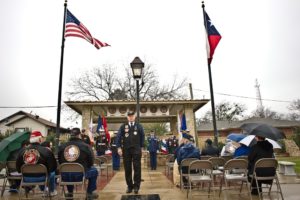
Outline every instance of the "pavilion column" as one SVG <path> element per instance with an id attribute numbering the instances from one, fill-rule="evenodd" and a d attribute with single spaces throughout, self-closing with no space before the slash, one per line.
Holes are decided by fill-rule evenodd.
<path id="1" fill-rule="evenodd" d="M 177 118 L 172 118 L 170 121 L 170 126 L 171 132 L 173 135 L 177 135 L 178 133 L 177 122 Z"/>
<path id="2" fill-rule="evenodd" d="M 84 106 L 82 110 L 82 128 L 85 129 L 89 129 L 89 125 L 91 117 L 91 107 L 89 106 Z"/>

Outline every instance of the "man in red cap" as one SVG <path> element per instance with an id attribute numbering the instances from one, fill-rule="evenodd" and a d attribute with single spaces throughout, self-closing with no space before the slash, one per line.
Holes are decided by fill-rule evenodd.
<path id="1" fill-rule="evenodd" d="M 55 171 L 57 167 L 57 163 L 55 158 L 53 152 L 46 147 L 40 145 L 42 141 L 42 135 L 40 131 L 33 131 L 30 136 L 30 145 L 21 149 L 18 155 L 18 157 L 16 161 L 16 167 L 19 173 L 20 171 L 21 173 L 21 167 L 25 164 L 41 164 L 45 165 L 48 171 L 49 177 L 49 184 L 50 196 L 54 196 L 57 195 L 56 187 L 55 182 Z M 33 175 L 29 174 L 24 175 L 23 173 L 24 180 L 30 182 L 35 182 L 33 181 L 39 180 L 40 182 L 41 177 L 34 177 Z M 45 188 L 41 188 L 42 191 Z"/>

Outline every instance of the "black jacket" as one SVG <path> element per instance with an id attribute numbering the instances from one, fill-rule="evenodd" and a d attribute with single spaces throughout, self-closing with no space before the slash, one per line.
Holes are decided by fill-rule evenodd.
<path id="1" fill-rule="evenodd" d="M 21 149 L 18 155 L 16 162 L 16 167 L 18 172 L 21 172 L 21 167 L 27 162 L 33 161 L 30 163 L 35 164 L 42 164 L 46 166 L 48 171 L 48 173 L 55 171 L 57 168 L 57 162 L 52 151 L 46 147 L 42 146 L 38 143 L 34 143 L 26 147 Z M 39 154 L 39 156 L 36 156 L 35 152 L 37 151 Z M 26 158 L 27 156 L 27 160 Z"/>
<path id="2" fill-rule="evenodd" d="M 73 162 L 80 163 L 85 169 L 85 170 L 93 166 L 94 162 L 94 155 L 92 150 L 91 147 L 82 140 L 79 138 L 70 138 L 70 141 L 66 143 L 59 146 L 58 157 L 59 164 L 69 162 Z M 71 147 L 75 147 L 73 149 L 80 151 L 78 152 L 74 151 L 74 153 L 73 155 L 69 154 L 68 149 L 73 148 Z"/>
<path id="3" fill-rule="evenodd" d="M 265 140 L 263 141 L 259 141 L 254 145 L 250 148 L 250 152 L 248 156 L 248 174 L 253 174 L 253 172 L 255 164 L 259 159 L 264 158 L 273 158 L 273 147 L 271 143 L 269 141 Z M 273 169 L 260 169 L 256 171 L 259 176 L 266 176 L 273 175 L 275 174 L 275 170 Z"/>
<path id="4" fill-rule="evenodd" d="M 201 155 L 215 156 L 219 156 L 219 150 L 215 147 L 212 146 L 212 145 L 208 145 L 202 150 Z"/>
<path id="5" fill-rule="evenodd" d="M 144 131 L 143 127 L 139 124 L 135 123 L 133 127 L 130 127 L 128 123 L 122 124 L 118 132 L 116 144 L 118 148 L 122 146 L 124 150 L 131 148 L 133 148 L 137 151 L 140 151 L 143 146 L 144 148 L 144 141 L 145 137 L 144 135 Z"/>

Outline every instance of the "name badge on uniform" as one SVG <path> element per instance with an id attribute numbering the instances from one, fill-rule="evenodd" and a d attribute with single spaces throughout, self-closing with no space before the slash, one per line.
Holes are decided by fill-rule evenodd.
<path id="1" fill-rule="evenodd" d="M 134 135 L 137 135 L 137 131 L 134 131 Z"/>
<path id="2" fill-rule="evenodd" d="M 130 135 L 127 133 L 126 132 L 125 137 L 128 137 Z"/>

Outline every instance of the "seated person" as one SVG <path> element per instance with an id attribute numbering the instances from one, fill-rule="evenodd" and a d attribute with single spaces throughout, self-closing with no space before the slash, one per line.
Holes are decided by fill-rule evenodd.
<path id="1" fill-rule="evenodd" d="M 205 148 L 202 150 L 201 155 L 214 156 L 219 156 L 219 149 L 215 147 L 212 145 L 212 141 L 211 139 L 207 139 L 205 142 Z"/>
<path id="2" fill-rule="evenodd" d="M 59 146 L 58 155 L 58 160 L 60 164 L 65 163 L 77 163 L 81 164 L 84 168 L 85 172 L 85 176 L 88 180 L 87 195 L 87 200 L 96 199 L 98 198 L 98 193 L 94 192 L 97 188 L 97 179 L 98 173 L 97 168 L 93 167 L 94 161 L 94 154 L 92 150 L 90 145 L 86 144 L 80 137 L 80 128 L 73 128 L 71 131 L 71 136 L 70 141 L 66 143 Z M 61 174 L 62 180 L 67 181 L 79 181 L 82 179 L 82 175 L 74 172 L 72 173 L 65 173 Z M 67 188 L 68 192 L 65 197 L 73 198 L 73 193 L 74 187 L 70 185 Z"/>
<path id="3" fill-rule="evenodd" d="M 57 195 L 55 180 L 55 172 L 57 167 L 57 163 L 53 153 L 46 147 L 40 145 L 42 141 L 42 136 L 41 132 L 37 131 L 33 131 L 30 136 L 30 145 L 21 149 L 18 155 L 18 157 L 16 161 L 16 167 L 19 173 L 20 171 L 21 173 L 21 167 L 25 164 L 41 164 L 45 165 L 49 174 L 49 184 L 50 196 L 54 196 Z M 24 175 L 23 173 L 24 179 L 24 181 L 32 182 L 36 182 L 40 181 L 45 177 L 37 176 L 35 173 L 34 175 L 28 174 Z M 41 190 L 44 190 L 44 187 L 40 187 Z"/>
<path id="4" fill-rule="evenodd" d="M 24 140 L 26 141 L 23 141 L 20 148 L 14 151 L 10 152 L 9 157 L 8 155 L 7 161 L 16 161 L 16 160 L 21 149 L 29 145 L 29 140 Z M 17 194 L 18 190 L 20 184 L 20 180 L 13 180 L 9 179 L 10 190 L 8 191 L 13 193 L 16 192 Z M 20 174 L 16 171 L 9 171 L 10 175 L 15 176 L 13 175 L 17 176 L 19 176 L 22 174 Z"/>
<path id="5" fill-rule="evenodd" d="M 180 165 L 182 161 L 183 160 L 187 158 L 195 158 L 200 159 L 200 150 L 196 147 L 194 145 L 194 140 L 192 136 L 184 133 L 183 135 L 182 133 L 183 139 L 182 137 L 184 145 L 179 149 L 177 160 L 179 167 L 179 172 L 180 170 Z M 181 167 L 182 173 L 188 173 L 188 167 Z M 187 180 L 185 179 L 183 179 L 184 183 L 187 183 Z"/>
<path id="6" fill-rule="evenodd" d="M 251 147 L 250 146 L 250 151 L 248 156 L 248 180 L 251 181 L 251 179 L 249 176 L 253 174 L 253 172 L 255 164 L 259 159 L 264 158 L 272 158 L 273 156 L 273 145 L 262 137 L 256 136 L 257 143 Z M 257 169 L 255 173 L 259 176 L 272 176 L 276 173 L 274 168 L 265 168 L 261 169 Z M 252 183 L 252 188 L 251 194 L 256 195 L 258 195 L 258 190 L 261 192 L 262 190 L 261 185 L 262 187 L 262 183 L 266 183 L 269 184 L 273 181 L 258 181 L 258 186 L 256 186 L 256 182 L 255 179 Z"/>

